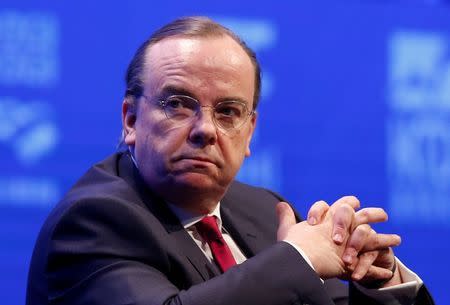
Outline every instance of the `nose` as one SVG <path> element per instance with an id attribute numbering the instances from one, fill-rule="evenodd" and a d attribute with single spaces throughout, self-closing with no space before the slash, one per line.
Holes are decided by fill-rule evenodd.
<path id="1" fill-rule="evenodd" d="M 213 118 L 213 114 L 214 108 L 207 106 L 202 106 L 196 117 L 194 118 L 194 122 L 191 128 L 189 136 L 189 140 L 193 143 L 201 147 L 208 145 L 212 145 L 216 143 L 217 139 L 217 128 Z"/>

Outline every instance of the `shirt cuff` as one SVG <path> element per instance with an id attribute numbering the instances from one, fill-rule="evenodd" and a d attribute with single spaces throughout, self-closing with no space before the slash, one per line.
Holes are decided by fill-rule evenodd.
<path id="1" fill-rule="evenodd" d="M 362 286 L 357 283 L 354 283 L 355 287 L 362 293 L 367 296 L 377 301 L 387 305 L 409 305 L 413 304 L 417 295 L 418 291 L 421 287 L 423 283 L 419 276 L 406 267 L 398 258 L 395 258 L 400 275 L 403 283 L 401 284 L 384 288 L 374 289 L 369 289 Z"/>
<path id="2" fill-rule="evenodd" d="M 401 284 L 384 288 L 374 289 L 366 288 L 355 282 L 354 285 L 363 294 L 375 300 L 387 305 L 409 305 L 413 304 L 419 290 L 423 284 L 423 282 L 418 275 L 409 269 L 397 258 L 396 258 L 397 267 L 400 273 L 403 283 Z M 315 269 L 305 252 L 297 245 L 287 240 L 283 240 L 292 246 L 303 258 L 315 272 Z M 321 279 L 322 283 L 325 282 Z"/>

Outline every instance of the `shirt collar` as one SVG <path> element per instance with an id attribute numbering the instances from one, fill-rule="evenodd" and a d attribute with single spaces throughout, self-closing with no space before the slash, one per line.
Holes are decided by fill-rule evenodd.
<path id="1" fill-rule="evenodd" d="M 220 211 L 220 203 L 219 201 L 215 208 L 212 212 L 205 215 L 195 215 L 192 213 L 173 204 L 169 203 L 168 204 L 169 207 L 172 211 L 177 217 L 185 229 L 187 229 L 192 226 L 198 222 L 203 218 L 206 216 L 215 216 L 217 221 L 218 226 L 220 231 L 222 230 L 222 223 Z"/>

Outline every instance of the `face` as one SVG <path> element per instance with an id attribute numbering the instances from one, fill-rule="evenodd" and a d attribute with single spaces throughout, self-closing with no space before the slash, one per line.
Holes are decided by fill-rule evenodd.
<path id="1" fill-rule="evenodd" d="M 225 134 L 215 126 L 211 108 L 203 107 L 193 122 L 182 126 L 166 118 L 163 110 L 156 102 L 171 95 L 178 94 L 187 95 L 197 99 L 202 106 L 212 106 L 224 101 L 236 100 L 244 102 L 249 110 L 252 110 L 254 91 L 254 68 L 248 56 L 236 42 L 229 37 L 199 38 L 176 37 L 162 40 L 149 48 L 146 59 L 144 95 L 148 98 L 140 97 L 134 108 L 126 99 L 123 105 L 123 121 L 126 134 L 125 141 L 134 151 L 134 155 L 141 174 L 151 189 L 170 202 L 177 203 L 192 200 L 210 202 L 215 205 L 221 198 L 238 171 L 245 157 L 250 155 L 250 142 L 257 118 L 253 114 L 240 129 L 230 134 Z"/>

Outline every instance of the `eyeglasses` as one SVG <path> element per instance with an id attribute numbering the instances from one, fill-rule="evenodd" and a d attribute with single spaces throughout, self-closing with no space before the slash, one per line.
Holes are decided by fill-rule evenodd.
<path id="1" fill-rule="evenodd" d="M 167 118 L 180 125 L 191 123 L 198 115 L 201 108 L 212 108 L 213 112 L 213 120 L 216 126 L 225 133 L 228 133 L 237 130 L 242 127 L 249 117 L 254 114 L 254 111 L 249 111 L 245 103 L 237 101 L 227 101 L 221 102 L 213 106 L 203 106 L 195 99 L 189 96 L 183 95 L 172 95 L 163 100 L 157 102 L 163 109 Z M 143 96 L 147 99 L 149 97 Z"/>

